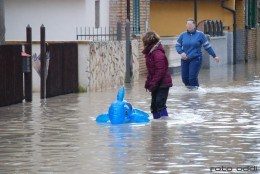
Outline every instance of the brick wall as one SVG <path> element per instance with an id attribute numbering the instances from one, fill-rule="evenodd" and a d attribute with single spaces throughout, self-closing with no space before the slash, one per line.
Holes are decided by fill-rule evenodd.
<path id="1" fill-rule="evenodd" d="M 141 34 L 140 36 L 139 36 L 134 39 L 138 39 L 139 43 L 139 60 L 138 58 L 139 64 L 139 68 L 140 74 L 144 74 L 146 73 L 146 69 L 145 62 L 143 56 L 144 55 L 140 52 L 144 49 L 143 48 L 141 40 L 141 36 L 143 34 L 146 32 L 146 29 L 148 27 L 148 31 L 150 27 L 149 28 L 150 6 L 150 0 L 140 0 L 140 30 Z M 110 14 L 109 19 L 110 23 L 110 27 L 116 27 L 116 25 L 117 21 L 121 21 L 123 25 L 122 24 L 123 29 L 122 34 L 123 32 L 123 39 L 125 39 L 125 30 L 124 32 L 125 27 L 125 23 L 127 16 L 127 7 L 126 0 L 110 0 Z M 133 18 L 133 2 L 134 1 L 130 0 L 130 18 L 131 22 Z M 146 22 L 149 25 L 146 27 Z"/>
<path id="2" fill-rule="evenodd" d="M 236 34 L 237 38 L 236 45 L 237 46 L 236 51 L 236 58 L 237 62 L 244 61 L 246 56 L 246 48 L 247 44 L 246 39 L 245 22 L 245 10 L 244 12 L 245 5 L 245 1 L 243 0 L 236 0 L 236 19 L 237 27 Z"/>
<path id="3" fill-rule="evenodd" d="M 139 0 L 141 1 L 140 8 L 140 18 L 141 24 L 140 22 L 141 30 L 141 34 L 144 34 L 146 31 L 146 20 L 148 25 L 147 28 L 148 32 L 150 29 L 150 0 Z M 143 45 L 141 40 L 139 41 L 140 45 L 139 49 L 140 53 L 140 58 L 139 62 L 140 74 L 146 74 L 147 71 L 146 70 L 145 60 L 142 53 L 141 52 L 143 49 Z"/>
<path id="4" fill-rule="evenodd" d="M 243 0 L 236 0 L 236 9 L 237 25 L 237 29 L 244 29 L 245 27 L 245 9 L 244 11 L 245 5 L 245 1 Z"/>
<path id="5" fill-rule="evenodd" d="M 247 59 L 255 59 L 256 57 L 256 52 L 257 46 L 256 48 L 257 38 L 257 30 L 255 29 L 250 29 L 249 31 L 248 29 L 247 36 Z"/>
<path id="6" fill-rule="evenodd" d="M 252 59 L 256 58 L 256 49 L 257 49 L 256 45 L 256 41 L 257 33 L 256 29 L 245 29 L 245 16 L 246 16 L 244 8 L 245 8 L 245 0 L 238 0 L 237 3 L 236 9 L 237 11 L 237 26 L 239 30 L 244 31 L 244 33 L 245 39 L 242 40 L 245 40 L 245 45 L 242 45 L 246 60 L 247 59 Z M 236 43 L 239 45 L 241 45 L 241 42 Z M 243 41 L 242 43 L 244 43 Z"/>
<path id="7" fill-rule="evenodd" d="M 124 28 L 125 28 L 126 12 L 126 1 L 122 0 L 110 0 L 109 6 L 110 4 L 109 11 L 109 25 L 110 27 L 115 28 L 117 27 L 117 22 L 122 22 L 123 25 L 122 26 L 123 30 L 122 31 L 123 37 L 125 33 Z"/>

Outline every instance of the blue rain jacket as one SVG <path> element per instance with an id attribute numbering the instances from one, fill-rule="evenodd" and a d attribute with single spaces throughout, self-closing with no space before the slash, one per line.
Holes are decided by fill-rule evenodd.
<path id="1" fill-rule="evenodd" d="M 206 51 L 214 58 L 216 57 L 216 55 L 209 42 L 204 33 L 200 31 L 196 30 L 192 32 L 187 31 L 182 33 L 179 37 L 175 46 L 176 49 L 179 54 L 184 53 L 182 52 L 186 53 L 187 57 L 190 59 L 201 57 L 202 57 L 201 47 L 203 46 Z"/>

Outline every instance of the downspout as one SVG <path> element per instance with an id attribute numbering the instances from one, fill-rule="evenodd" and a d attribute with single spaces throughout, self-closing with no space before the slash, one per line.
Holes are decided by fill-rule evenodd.
<path id="1" fill-rule="evenodd" d="M 197 18 L 197 0 L 194 0 L 194 18 L 196 25 L 197 28 L 197 21 L 198 23 Z"/>
<path id="2" fill-rule="evenodd" d="M 130 0 L 127 0 L 127 18 L 130 22 Z"/>
<path id="3" fill-rule="evenodd" d="M 237 54 L 236 49 L 237 45 L 236 47 L 237 36 L 236 36 L 237 34 L 236 29 L 237 29 L 236 14 L 236 10 L 231 9 L 225 6 L 224 4 L 225 0 L 221 0 L 221 7 L 231 12 L 233 16 L 233 64 L 236 64 L 236 56 Z"/>

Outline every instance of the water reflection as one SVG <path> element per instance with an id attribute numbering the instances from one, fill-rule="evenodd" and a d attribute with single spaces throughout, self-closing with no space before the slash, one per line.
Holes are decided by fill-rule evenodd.
<path id="1" fill-rule="evenodd" d="M 170 132 L 168 131 L 167 122 L 165 121 L 154 121 L 151 123 L 151 127 L 150 131 L 151 131 L 150 139 L 147 143 L 147 150 L 148 158 L 147 173 L 151 172 L 152 173 L 170 173 L 170 168 L 169 164 L 172 159 L 174 155 L 173 153 L 173 149 L 169 146 L 171 141 L 169 136 Z"/>

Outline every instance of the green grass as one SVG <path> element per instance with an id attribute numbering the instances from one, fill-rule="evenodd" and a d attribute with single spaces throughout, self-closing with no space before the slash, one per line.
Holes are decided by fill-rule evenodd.
<path id="1" fill-rule="evenodd" d="M 78 93 L 83 93 L 87 92 L 87 89 L 85 87 L 81 86 L 79 86 L 78 89 Z"/>

